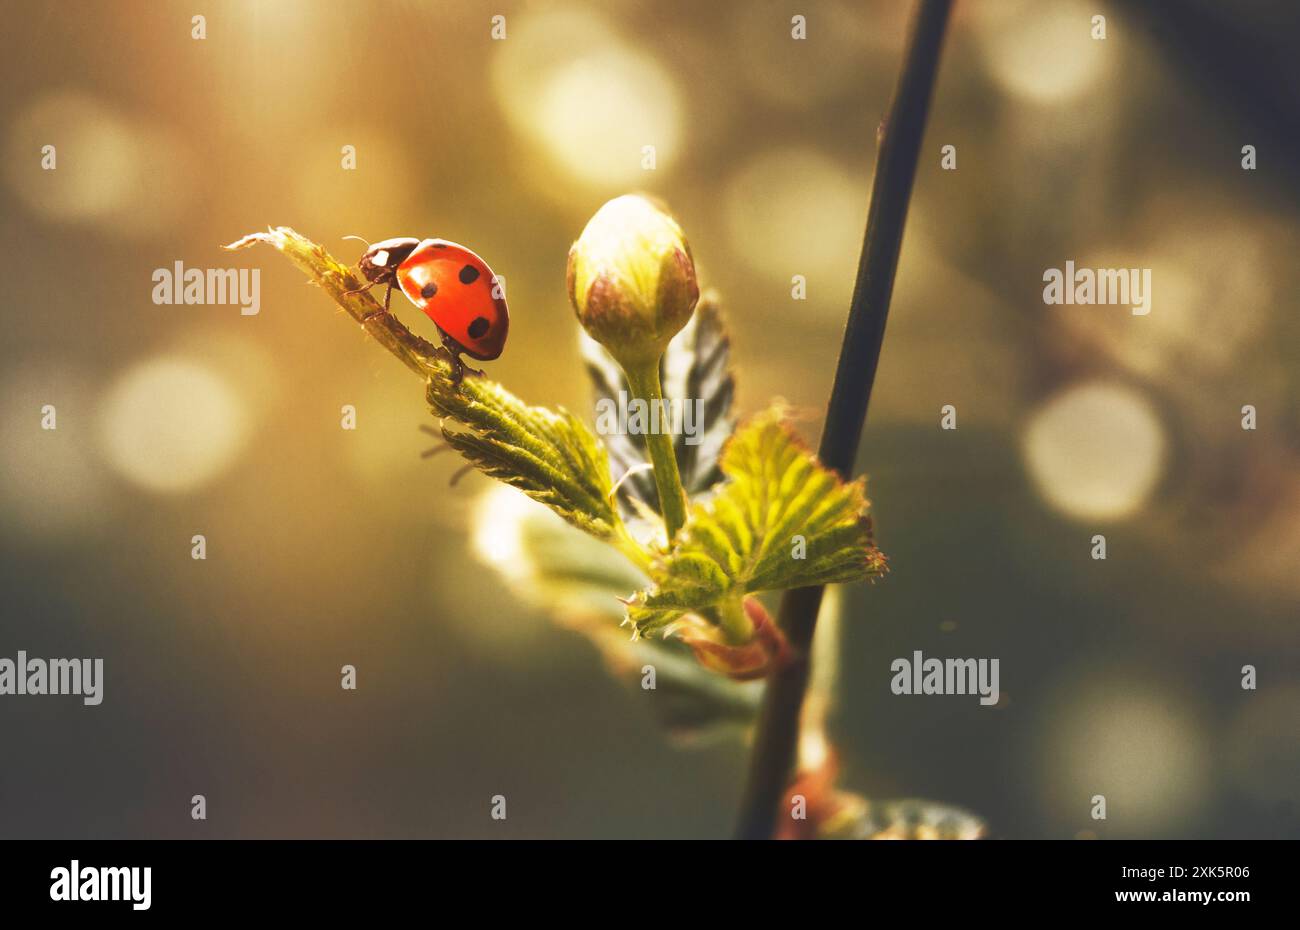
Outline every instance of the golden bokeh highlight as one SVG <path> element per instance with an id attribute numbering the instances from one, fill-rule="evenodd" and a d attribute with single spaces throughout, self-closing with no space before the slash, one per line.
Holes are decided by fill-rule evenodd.
<path id="1" fill-rule="evenodd" d="M 996 3 L 972 4 L 971 11 L 977 46 L 987 71 L 1004 91 L 1023 102 L 1048 106 L 1062 106 L 1095 89 L 1115 67 L 1112 56 L 1107 54 L 1111 38 L 1107 22 L 1107 40 L 1093 40 L 1090 30 L 1091 17 L 1102 11 L 1080 0 L 1057 0 L 1051 4 L 1033 0 L 1000 0 Z"/>
<path id="2" fill-rule="evenodd" d="M 244 400 L 231 384 L 202 363 L 186 357 L 162 356 L 130 367 L 108 387 L 98 419 L 101 443 L 107 460 L 119 475 L 141 488 L 157 493 L 169 494 L 193 490 L 215 479 L 233 463 L 249 441 L 250 419 Z"/>
<path id="3" fill-rule="evenodd" d="M 7 175 L 11 190 L 33 214 L 48 222 L 96 225 L 105 233 L 133 236 L 167 232 L 192 202 L 198 167 L 191 148 L 175 131 L 149 121 L 128 117 L 97 98 L 83 93 L 57 92 L 36 99 L 10 126 L 7 143 Z M 53 168 L 43 168 L 45 145 L 53 146 Z"/>
<path id="4" fill-rule="evenodd" d="M 1146 504 L 1164 469 L 1167 443 L 1163 426 L 1152 404 L 1136 390 L 1116 383 L 1092 382 L 1069 388 L 1041 404 L 1030 416 L 1023 438 L 1023 455 L 1029 473 L 1042 497 L 1055 508 L 1073 518 L 1087 520 L 1117 519 L 1130 515 Z"/>
<path id="5" fill-rule="evenodd" d="M 540 507 L 520 491 L 507 485 L 496 483 L 481 494 L 474 507 L 473 533 L 471 541 L 475 554 L 485 564 L 491 566 L 514 583 L 529 580 L 534 573 L 532 562 L 526 558 L 522 535 L 524 520 Z"/>
<path id="6" fill-rule="evenodd" d="M 45 220 L 59 222 L 93 222 L 121 211 L 132 191 L 142 152 L 130 124 L 104 103 L 81 93 L 61 92 L 39 97 L 16 117 L 8 129 L 6 171 L 12 192 L 35 214 Z M 54 146 L 54 169 L 42 168 L 43 146 Z"/>
<path id="7" fill-rule="evenodd" d="M 741 166 L 728 181 L 723 195 L 726 224 L 732 256 L 772 283 L 784 283 L 788 295 L 793 274 L 806 276 L 811 303 L 841 316 L 852 291 L 867 206 L 870 177 L 851 173 L 845 166 L 812 148 L 792 147 L 763 151 Z"/>
<path id="8" fill-rule="evenodd" d="M 625 42 L 601 16 L 577 9 L 535 10 L 511 18 L 509 39 L 500 43 L 492 65 L 496 96 L 512 127 L 530 141 L 536 143 L 571 179 L 602 188 L 642 184 L 651 175 L 643 165 L 643 147 L 654 146 L 654 171 L 671 170 L 682 142 L 682 99 L 676 79 L 654 56 Z"/>
<path id="9" fill-rule="evenodd" d="M 1042 705 L 1043 735 L 1038 747 L 1039 793 L 1049 815 L 1064 825 L 1090 824 L 1094 795 L 1105 796 L 1106 820 L 1097 822 L 1112 836 L 1131 837 L 1165 836 L 1183 825 L 1194 822 L 1210 791 L 1210 741 L 1194 698 L 1132 674 L 1093 674 L 1090 669 L 1087 677 L 1070 679 Z"/>
<path id="10" fill-rule="evenodd" d="M 299 129 L 338 111 L 338 102 L 355 87 L 355 75 L 366 71 L 367 64 L 359 58 L 325 56 L 320 50 L 333 46 L 349 51 L 347 18 L 312 0 L 234 0 L 239 12 L 230 16 L 208 15 L 209 37 L 202 53 L 211 57 L 203 72 L 221 76 L 211 105 L 222 108 L 223 123 L 243 136 L 254 146 L 286 125 Z"/>

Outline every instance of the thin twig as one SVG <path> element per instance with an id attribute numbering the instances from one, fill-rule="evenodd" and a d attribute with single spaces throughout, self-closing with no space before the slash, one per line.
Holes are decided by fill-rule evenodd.
<path id="1" fill-rule="evenodd" d="M 881 140 L 863 248 L 819 452 L 822 462 L 847 479 L 852 472 L 878 363 L 906 217 L 951 0 L 922 0 L 913 20 L 898 85 Z M 778 622 L 790 642 L 789 660 L 772 671 L 761 704 L 747 783 L 737 827 L 738 839 L 763 839 L 772 837 L 778 810 L 792 774 L 801 713 L 810 670 L 810 653 L 823 587 L 788 590 L 781 603 Z"/>
<path id="2" fill-rule="evenodd" d="M 436 374 L 446 377 L 451 371 L 449 358 L 435 346 L 413 333 L 369 294 L 358 290 L 365 282 L 358 279 L 354 269 L 341 265 L 320 246 L 286 227 L 278 227 L 263 233 L 250 234 L 224 247 L 228 250 L 245 249 L 257 243 L 266 243 L 278 249 L 323 289 L 373 338 L 391 352 L 411 370 L 424 380 Z"/>

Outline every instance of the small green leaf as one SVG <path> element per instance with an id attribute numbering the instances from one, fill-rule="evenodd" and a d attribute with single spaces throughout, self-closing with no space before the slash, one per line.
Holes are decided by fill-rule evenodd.
<path id="1" fill-rule="evenodd" d="M 448 376 L 437 372 L 430 378 L 426 396 L 435 415 L 453 420 L 469 429 L 452 431 L 444 425 L 442 432 L 447 443 L 483 473 L 520 489 L 530 497 L 546 505 L 571 524 L 599 538 L 612 541 L 621 537 L 623 523 L 611 499 L 612 486 L 606 452 L 591 430 L 569 412 L 526 405 L 498 383 L 480 378 L 467 379 L 458 385 Z M 472 380 L 472 390 L 463 389 Z"/>
<path id="2" fill-rule="evenodd" d="M 713 617 L 747 593 L 855 581 L 881 575 L 886 569 L 885 558 L 874 545 L 863 478 L 845 484 L 837 474 L 823 467 L 781 418 L 779 410 L 764 413 L 736 432 L 722 453 L 721 468 L 728 481 L 711 497 L 696 502 L 673 550 L 652 569 L 653 589 L 637 593 L 629 605 L 628 618 L 638 635 L 659 631 L 689 612 Z"/>

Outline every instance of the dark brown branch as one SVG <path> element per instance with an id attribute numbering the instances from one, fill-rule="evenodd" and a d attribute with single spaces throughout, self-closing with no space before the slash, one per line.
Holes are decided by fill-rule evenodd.
<path id="1" fill-rule="evenodd" d="M 922 0 L 912 23 L 898 86 L 882 135 L 863 248 L 819 452 L 822 462 L 848 479 L 853 469 L 880 354 L 904 227 L 951 0 Z M 737 828 L 738 839 L 770 839 L 793 770 L 801 710 L 809 676 L 811 645 L 823 592 L 822 587 L 788 590 L 782 601 L 778 620 L 791 645 L 790 660 L 771 673 L 761 705 L 748 779 Z"/>

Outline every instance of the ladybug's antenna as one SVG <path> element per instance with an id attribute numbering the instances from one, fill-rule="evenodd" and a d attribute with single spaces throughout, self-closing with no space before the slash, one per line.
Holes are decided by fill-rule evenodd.
<path id="1" fill-rule="evenodd" d="M 360 241 L 364 243 L 368 252 L 370 247 L 370 243 L 362 237 L 351 235 L 347 235 L 342 237 L 342 239 L 346 240 L 350 239 Z"/>

